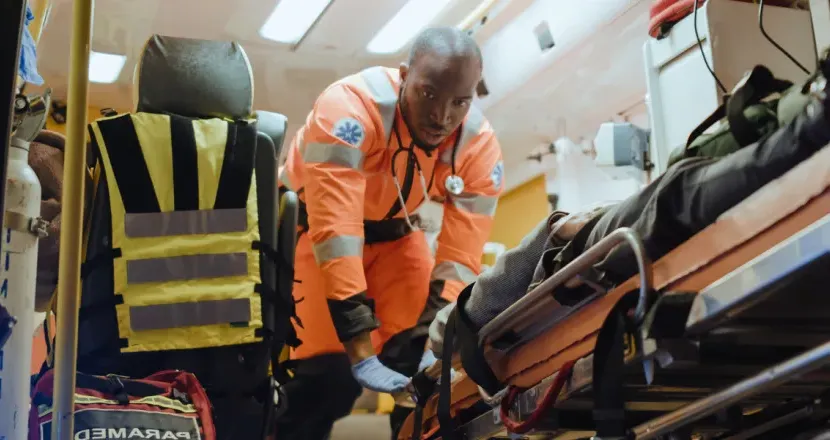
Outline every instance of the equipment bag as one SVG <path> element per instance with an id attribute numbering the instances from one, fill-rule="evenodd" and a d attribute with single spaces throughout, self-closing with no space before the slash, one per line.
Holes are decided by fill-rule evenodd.
<path id="1" fill-rule="evenodd" d="M 77 373 L 74 412 L 74 438 L 81 440 L 103 439 L 216 440 L 211 407 L 204 390 L 194 375 L 180 371 L 163 371 L 140 380 L 117 376 L 94 376 Z M 29 440 L 44 440 L 51 439 L 54 382 L 53 372 L 49 371 L 41 377 L 34 388 L 29 417 Z"/>
<path id="2" fill-rule="evenodd" d="M 816 74 L 812 75 L 804 85 L 795 85 L 791 82 L 775 78 L 767 67 L 759 65 L 754 68 L 742 79 L 724 104 L 720 106 L 697 127 L 689 135 L 686 145 L 673 151 L 669 158 L 668 167 L 686 157 L 722 157 L 758 141 L 794 119 L 806 106 L 810 98 L 808 87 L 817 78 Z M 781 97 L 768 99 L 778 93 Z"/>

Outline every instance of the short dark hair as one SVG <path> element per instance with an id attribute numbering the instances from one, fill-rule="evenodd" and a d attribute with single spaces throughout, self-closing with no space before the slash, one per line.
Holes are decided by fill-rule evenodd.
<path id="1" fill-rule="evenodd" d="M 481 51 L 478 45 L 472 36 L 467 32 L 454 27 L 434 27 L 425 29 L 416 36 L 409 54 L 408 65 L 412 67 L 420 57 L 426 54 L 432 54 L 450 57 L 471 57 L 478 61 L 479 65 L 483 67 L 483 61 Z"/>

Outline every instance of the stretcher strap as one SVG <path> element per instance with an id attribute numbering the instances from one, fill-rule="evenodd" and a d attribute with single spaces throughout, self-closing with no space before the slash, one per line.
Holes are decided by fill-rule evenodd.
<path id="1" fill-rule="evenodd" d="M 421 440 L 421 436 L 423 420 L 423 414 L 424 406 L 429 399 L 435 392 L 437 381 L 426 375 L 425 369 L 415 374 L 410 382 L 414 390 L 413 395 L 416 405 L 414 412 L 414 416 L 413 432 L 411 438 L 413 440 Z"/>
<path id="2" fill-rule="evenodd" d="M 452 358 L 454 350 L 454 343 L 456 336 L 456 326 L 458 322 L 458 310 L 463 308 L 464 304 L 460 299 L 454 311 L 450 315 L 446 324 L 444 334 L 444 342 L 442 350 L 442 357 L 443 361 L 441 367 L 440 392 L 439 391 L 437 414 L 439 422 L 442 440 L 455 440 L 456 425 L 451 414 L 451 378 Z"/>
<path id="3" fill-rule="evenodd" d="M 602 438 L 623 437 L 625 433 L 623 382 L 625 347 L 624 337 L 626 330 L 626 322 L 623 314 L 631 307 L 626 307 L 627 301 L 623 300 L 609 315 L 600 330 L 594 352 L 593 359 L 593 373 L 592 384 L 594 406 L 593 417 L 595 425 L 596 436 Z"/>
<path id="4" fill-rule="evenodd" d="M 522 421 L 516 421 L 511 419 L 509 414 L 510 408 L 520 394 L 527 390 L 514 386 L 510 386 L 507 393 L 500 403 L 500 417 L 504 426 L 509 433 L 523 434 L 535 428 L 538 423 L 554 405 L 568 380 L 571 376 L 575 361 L 569 361 L 562 365 L 553 382 L 546 392 L 539 404 L 526 420 Z"/>

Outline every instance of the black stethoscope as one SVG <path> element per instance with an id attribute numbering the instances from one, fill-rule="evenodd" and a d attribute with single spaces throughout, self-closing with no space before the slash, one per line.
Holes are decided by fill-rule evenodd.
<path id="1" fill-rule="evenodd" d="M 411 141 L 408 147 L 404 147 L 402 141 L 398 128 L 397 121 L 393 122 L 393 129 L 399 148 L 393 153 L 391 161 L 391 168 L 393 180 L 397 191 L 398 199 L 406 221 L 408 225 L 411 229 L 415 229 L 406 206 L 406 201 L 403 195 L 402 188 L 397 175 L 395 163 L 398 154 L 402 152 L 407 152 L 409 156 L 409 160 L 413 162 L 416 170 L 417 170 L 425 201 L 429 200 L 426 181 L 422 171 L 422 168 L 415 152 L 415 142 Z M 453 147 L 451 153 L 451 174 L 445 179 L 445 187 L 450 194 L 457 196 L 462 194 L 465 185 L 463 180 L 456 172 L 456 156 L 460 143 L 463 126 L 460 126 L 457 132 Z M 430 150 L 426 154 L 431 155 Z M 434 175 L 435 169 L 432 170 Z"/>

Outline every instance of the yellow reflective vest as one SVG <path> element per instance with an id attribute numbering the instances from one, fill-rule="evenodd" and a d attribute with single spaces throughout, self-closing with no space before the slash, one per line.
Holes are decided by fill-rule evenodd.
<path id="1" fill-rule="evenodd" d="M 106 180 L 111 218 L 111 238 L 113 277 L 113 289 L 95 288 L 88 295 L 110 294 L 115 305 L 121 352 L 137 352 L 188 349 L 244 344 L 261 341 L 263 326 L 259 251 L 255 249 L 259 238 L 256 180 L 254 171 L 256 135 L 255 125 L 218 119 L 194 119 L 173 115 L 134 113 L 100 119 L 90 125 L 90 135 Z"/>

